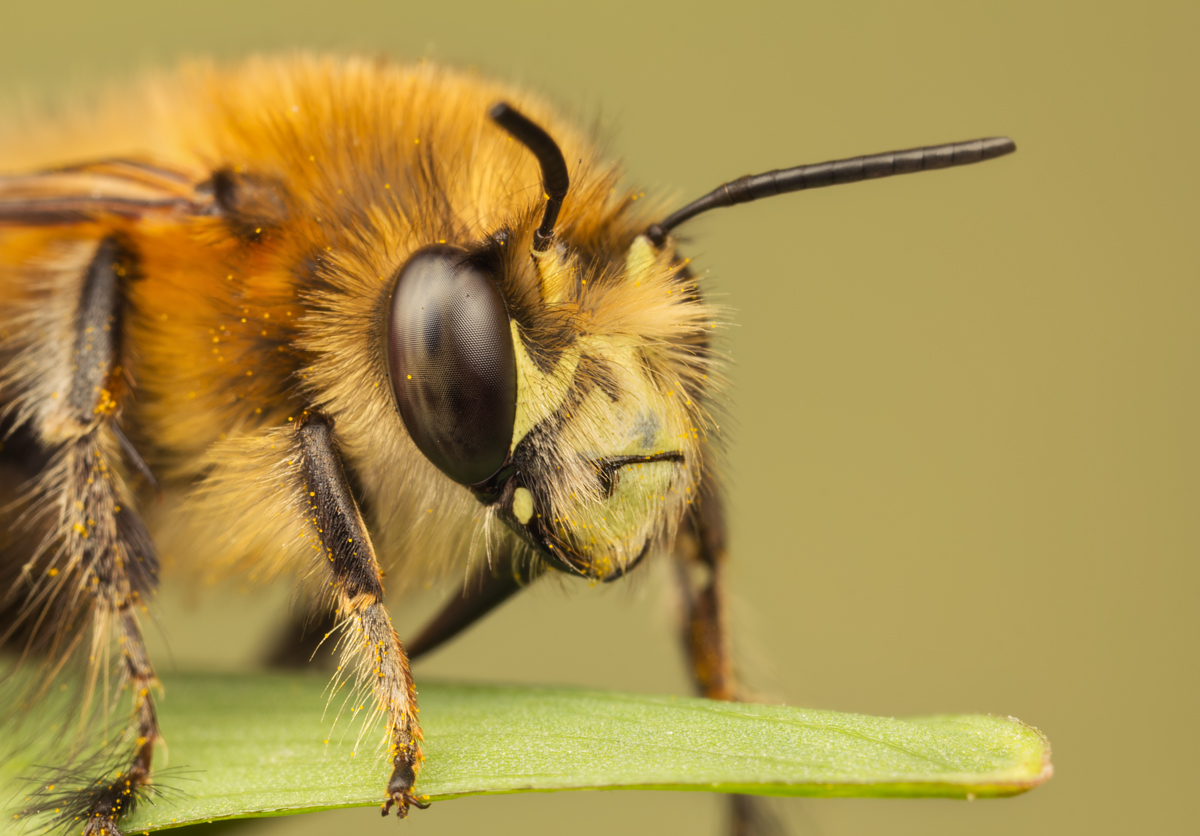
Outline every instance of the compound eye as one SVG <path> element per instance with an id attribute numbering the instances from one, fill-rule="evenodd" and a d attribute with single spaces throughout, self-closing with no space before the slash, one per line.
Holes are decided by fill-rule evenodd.
<path id="1" fill-rule="evenodd" d="M 516 410 L 516 364 L 507 311 L 491 273 L 471 262 L 466 251 L 448 246 L 430 246 L 414 252 L 395 277 L 388 326 L 388 351 L 392 385 L 402 419 L 416 446 L 432 463 L 457 482 L 468 485 L 485 481 L 502 467 L 511 444 Z"/>

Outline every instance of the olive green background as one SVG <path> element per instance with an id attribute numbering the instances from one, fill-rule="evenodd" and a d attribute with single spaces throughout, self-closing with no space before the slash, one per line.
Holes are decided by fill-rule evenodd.
<path id="1" fill-rule="evenodd" d="M 886 4 L 596 3 L 206 2 L 41 4 L 5 9 L 0 27 L 0 93 L 40 96 L 171 64 L 182 55 L 232 56 L 297 48 L 362 51 L 466 65 L 535 87 L 584 120 L 600 117 L 635 182 L 688 199 L 740 174 L 848 155 L 1005 133 L 1018 141 L 1017 155 L 980 166 L 789 196 L 711 214 L 688 224 L 689 249 L 737 317 L 726 344 L 733 360 L 727 467 L 739 657 L 748 682 L 770 701 L 887 715 L 944 712 L 1010 713 L 1045 730 L 1055 745 L 1056 778 L 1027 796 L 1001 801 L 792 800 L 770 804 L 796 834 L 1170 832 L 1194 823 L 1200 454 L 1196 375 L 1200 264 L 1197 241 L 1198 12 L 1195 3 Z M 533 591 L 415 670 L 418 677 L 578 684 L 654 692 L 683 692 L 689 686 L 674 646 L 669 574 L 662 565 L 616 588 L 550 584 Z M 368 808 L 250 824 L 245 833 L 719 833 L 723 807 L 706 794 L 624 793 L 534 795 L 449 801 L 397 825 Z M 220 592 L 193 609 L 169 584 L 161 599 L 166 640 L 155 638 L 160 668 L 249 667 L 291 597 L 289 585 L 243 597 Z M 395 610 L 407 634 L 433 605 L 432 597 Z"/>

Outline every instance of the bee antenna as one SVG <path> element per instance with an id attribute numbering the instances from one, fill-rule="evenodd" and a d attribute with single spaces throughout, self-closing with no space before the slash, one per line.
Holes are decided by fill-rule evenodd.
<path id="1" fill-rule="evenodd" d="M 672 214 L 664 220 L 649 227 L 646 233 L 657 248 L 662 246 L 669 231 L 685 221 L 707 210 L 753 201 L 757 199 L 801 190 L 968 164 L 991 159 L 1011 153 L 1017 149 L 1015 143 L 1007 137 L 993 137 L 962 142 L 916 148 L 800 166 L 740 177 L 723 185 Z"/>
<path id="2" fill-rule="evenodd" d="M 545 250 L 553 233 L 553 229 L 569 187 L 569 177 L 564 157 L 556 143 L 545 130 L 507 103 L 502 101 L 492 106 L 489 112 L 491 119 L 518 141 L 527 147 L 538 161 L 541 168 L 543 187 L 547 201 L 541 224 L 534 234 L 533 250 L 539 252 Z"/>

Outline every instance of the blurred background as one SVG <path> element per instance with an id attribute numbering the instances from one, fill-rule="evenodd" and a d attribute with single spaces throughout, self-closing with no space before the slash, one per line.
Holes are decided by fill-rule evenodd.
<path id="1" fill-rule="evenodd" d="M 1018 141 L 1017 155 L 981 166 L 797 195 L 711 213 L 686 226 L 691 254 L 737 317 L 726 345 L 734 361 L 731 419 L 726 427 L 737 645 L 746 682 L 766 700 L 885 716 L 974 711 L 1017 716 L 1048 733 L 1057 775 L 1044 787 L 1012 800 L 777 800 L 771 806 L 795 834 L 1010 834 L 1170 832 L 1194 823 L 1200 500 L 1200 403 L 1196 383 L 1200 302 L 1196 154 L 1200 12 L 1194 3 L 786 3 L 597 4 L 452 2 L 111 2 L 42 3 L 6 7 L 0 34 L 0 97 L 47 101 L 198 55 L 221 58 L 297 49 L 362 52 L 466 66 L 535 88 L 587 123 L 598 118 L 635 184 L 687 200 L 741 174 L 862 153 L 1006 133 Z M 688 692 L 662 566 L 610 588 L 544 584 L 416 668 L 417 678 L 567 684 L 659 693 Z M 382 825 L 374 808 L 253 822 L 238 833 L 496 833 L 722 833 L 723 807 L 715 796 L 624 791 L 457 799 L 397 824 Z M 160 669 L 252 669 L 287 610 L 292 587 L 189 596 L 168 582 L 159 601 L 165 628 L 153 639 Z M 436 594 L 394 608 L 405 636 L 436 606 Z M 580 649 L 575 636 L 600 632 L 607 638 Z"/>

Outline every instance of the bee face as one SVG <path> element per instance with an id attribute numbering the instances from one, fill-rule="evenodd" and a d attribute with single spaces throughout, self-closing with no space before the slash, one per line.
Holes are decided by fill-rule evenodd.
<path id="1" fill-rule="evenodd" d="M 570 237 L 540 252 L 529 246 L 534 230 L 502 230 L 474 250 L 440 245 L 418 249 L 397 272 L 390 300 L 387 335 L 391 386 L 406 430 L 422 454 L 448 478 L 470 488 L 481 503 L 554 568 L 595 579 L 614 580 L 673 535 L 673 526 L 696 490 L 701 468 L 699 440 L 708 420 L 701 405 L 712 357 L 707 345 L 717 312 L 702 300 L 682 261 L 658 251 L 644 235 L 625 241 L 601 240 L 614 230 L 602 228 L 581 242 Z M 611 259 L 587 254 L 613 252 Z"/>

